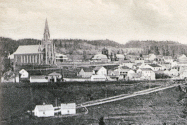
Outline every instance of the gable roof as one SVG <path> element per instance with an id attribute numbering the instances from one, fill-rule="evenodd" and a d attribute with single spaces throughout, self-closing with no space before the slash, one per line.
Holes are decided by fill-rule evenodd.
<path id="1" fill-rule="evenodd" d="M 97 66 L 92 70 L 96 71 L 100 70 L 103 66 Z"/>
<path id="2" fill-rule="evenodd" d="M 53 72 L 47 75 L 51 76 L 61 76 L 61 74 L 59 73 Z"/>
<path id="3" fill-rule="evenodd" d="M 47 104 L 49 105 L 36 105 L 35 109 L 38 109 L 40 111 L 53 110 L 54 110 L 54 108 L 52 104 Z"/>
<path id="4" fill-rule="evenodd" d="M 41 45 L 26 45 L 22 46 L 19 46 L 18 49 L 12 54 L 31 54 L 36 53 L 34 54 L 38 53 L 42 53 L 43 52 L 39 51 L 41 47 L 39 46 Z"/>
<path id="5" fill-rule="evenodd" d="M 61 105 L 61 109 L 76 109 L 76 104 L 74 103 L 62 103 Z"/>
<path id="6" fill-rule="evenodd" d="M 152 71 L 152 69 L 150 68 L 139 68 L 143 71 Z"/>
<path id="7" fill-rule="evenodd" d="M 95 60 L 100 59 L 107 59 L 107 56 L 103 54 L 98 54 L 94 55 L 95 56 L 91 59 L 97 59 Z"/>
<path id="8" fill-rule="evenodd" d="M 148 64 L 149 66 L 154 67 L 162 67 L 156 64 Z"/>
<path id="9" fill-rule="evenodd" d="M 92 72 L 93 71 L 93 67 L 82 67 L 81 69 L 85 70 L 83 71 L 86 72 Z"/>
<path id="10" fill-rule="evenodd" d="M 102 67 L 106 68 L 108 70 L 113 70 L 117 69 L 119 65 L 106 65 Z"/>

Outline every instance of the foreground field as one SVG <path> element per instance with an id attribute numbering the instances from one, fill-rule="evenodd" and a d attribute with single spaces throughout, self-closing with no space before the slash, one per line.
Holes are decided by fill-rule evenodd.
<path id="1" fill-rule="evenodd" d="M 59 88 L 43 87 L 31 88 L 27 87 L 25 88 L 21 87 L 19 88 L 12 85 L 1 86 L 1 98 L 2 102 L 1 108 L 2 112 L 1 117 L 1 124 L 50 124 L 73 125 L 78 124 L 82 125 L 93 124 L 98 124 L 101 117 L 103 117 L 104 121 L 107 125 L 122 124 L 122 123 L 129 124 L 161 124 L 167 123 L 168 124 L 185 124 L 186 122 L 185 118 L 186 116 L 184 112 L 185 104 L 181 103 L 181 101 L 185 95 L 178 87 L 146 95 L 139 96 L 128 99 L 123 100 L 100 105 L 91 107 L 88 108 L 88 114 L 62 118 L 44 118 L 42 119 L 31 117 L 25 111 L 33 109 L 36 104 L 49 103 L 53 104 L 54 106 L 63 102 L 73 102 L 80 103 L 101 98 L 108 97 L 121 94 L 131 93 L 135 91 L 146 89 L 150 87 L 154 87 L 165 83 L 136 83 L 138 84 L 127 85 L 123 84 L 119 85 L 112 84 L 108 85 L 86 84 L 82 85 L 78 84 L 70 85 L 65 85 Z"/>

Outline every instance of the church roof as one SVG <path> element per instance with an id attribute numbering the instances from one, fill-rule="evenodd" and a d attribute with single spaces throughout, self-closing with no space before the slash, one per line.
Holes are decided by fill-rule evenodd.
<path id="1" fill-rule="evenodd" d="M 12 54 L 32 54 L 41 53 L 41 51 L 39 51 L 40 45 L 22 45 L 24 46 L 19 46 L 18 49 Z"/>

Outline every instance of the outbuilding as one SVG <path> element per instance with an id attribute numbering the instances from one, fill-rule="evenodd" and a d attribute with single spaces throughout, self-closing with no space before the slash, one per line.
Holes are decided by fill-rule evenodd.
<path id="1" fill-rule="evenodd" d="M 76 104 L 74 103 L 62 103 L 61 106 L 61 115 L 70 114 L 76 114 Z"/>
<path id="2" fill-rule="evenodd" d="M 38 117 L 47 117 L 54 116 L 54 108 L 52 104 L 47 104 L 49 105 L 36 105 L 35 109 L 34 110 L 34 115 Z"/>

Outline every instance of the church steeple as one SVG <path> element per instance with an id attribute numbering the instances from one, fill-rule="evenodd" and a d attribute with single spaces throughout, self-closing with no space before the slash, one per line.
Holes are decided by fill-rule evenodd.
<path id="1" fill-rule="evenodd" d="M 50 35 L 49 30 L 47 19 L 46 19 L 44 31 L 44 39 L 43 37 L 44 41 L 48 41 L 50 39 Z"/>

